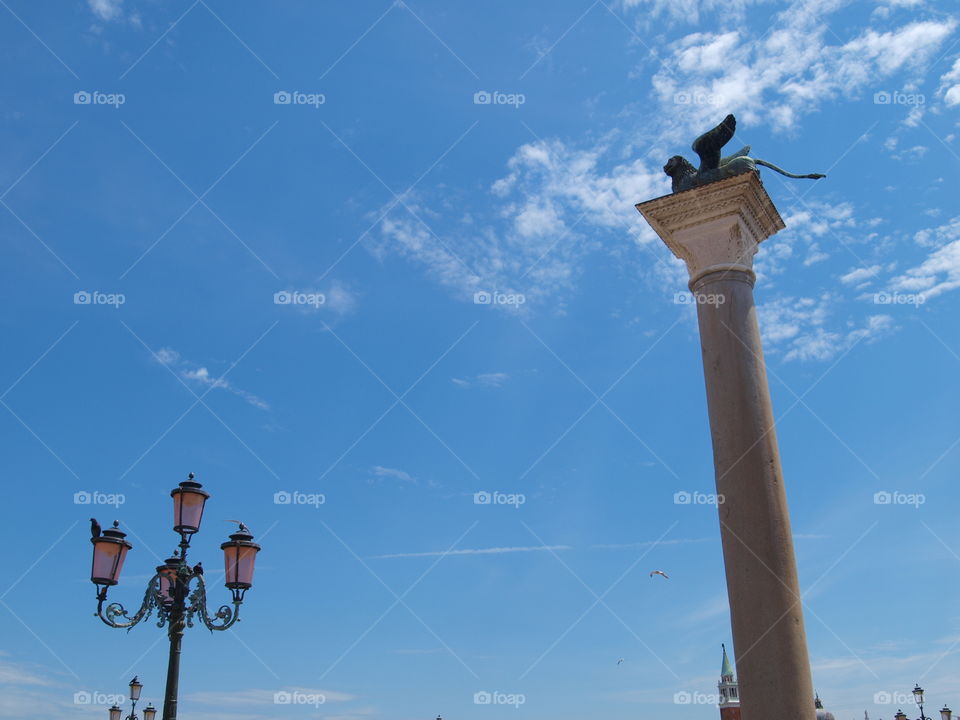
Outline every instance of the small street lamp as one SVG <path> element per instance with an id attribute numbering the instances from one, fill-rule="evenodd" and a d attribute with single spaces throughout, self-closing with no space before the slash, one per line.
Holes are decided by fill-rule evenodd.
<path id="1" fill-rule="evenodd" d="M 920 716 L 919 720 L 931 720 L 925 717 L 923 708 L 924 696 L 924 692 L 923 688 L 916 684 L 912 692 L 920 711 Z"/>
<path id="2" fill-rule="evenodd" d="M 126 720 L 139 720 L 136 711 L 136 705 L 140 698 L 142 688 L 142 684 L 138 680 L 136 675 L 129 685 L 129 698 L 131 702 L 131 711 L 127 716 Z M 122 712 L 121 708 L 114 704 L 109 710 L 109 720 L 121 720 Z M 143 711 L 144 720 L 155 720 L 156 710 L 151 703 Z"/>
<path id="3" fill-rule="evenodd" d="M 933 720 L 924 714 L 924 689 L 916 683 L 912 693 L 920 711 L 920 718 L 917 720 Z M 941 720 L 952 720 L 952 711 L 948 706 L 944 705 L 944 707 L 940 710 Z M 894 720 L 908 720 L 907 716 L 901 709 L 894 716 Z"/>
<path id="4" fill-rule="evenodd" d="M 113 628 L 131 628 L 157 610 L 158 626 L 167 625 L 170 646 L 162 720 L 176 720 L 181 647 L 185 627 L 193 627 L 194 617 L 199 618 L 210 631 L 228 629 L 239 620 L 239 610 L 246 592 L 252 585 L 256 555 L 261 549 L 244 523 L 220 546 L 224 554 L 225 586 L 231 591 L 233 608 L 223 604 L 211 617 L 207 607 L 206 590 L 202 565 L 188 566 L 186 557 L 192 537 L 199 531 L 205 504 L 209 496 L 190 472 L 188 479 L 172 490 L 174 517 L 173 530 L 180 535 L 179 548 L 157 568 L 147 587 L 140 609 L 131 617 L 120 603 L 106 604 L 108 588 L 117 584 L 128 552 L 132 547 L 116 520 L 111 528 L 102 531 L 96 520 L 91 520 L 93 552 L 91 579 L 97 589 L 97 614 L 104 623 Z M 140 693 L 140 684 L 130 683 L 131 699 L 135 703 Z M 144 720 L 154 720 L 156 710 L 151 705 L 143 710 Z M 121 710 L 115 706 L 110 711 L 110 720 L 120 720 Z M 138 720 L 132 711 L 128 720 Z"/>

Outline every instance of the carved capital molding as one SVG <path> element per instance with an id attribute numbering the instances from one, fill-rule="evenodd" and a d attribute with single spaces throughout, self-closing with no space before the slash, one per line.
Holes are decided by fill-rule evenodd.
<path id="1" fill-rule="evenodd" d="M 753 258 L 759 243 L 786 227 L 756 173 L 751 172 L 638 204 L 637 209 L 676 256 L 686 263 L 692 285 L 705 275 L 720 271 L 742 271 L 753 277 Z"/>

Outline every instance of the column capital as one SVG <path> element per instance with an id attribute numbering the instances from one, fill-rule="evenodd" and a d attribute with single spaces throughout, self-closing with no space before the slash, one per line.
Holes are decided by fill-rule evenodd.
<path id="1" fill-rule="evenodd" d="M 746 273 L 752 278 L 753 257 L 760 243 L 786 226 L 755 172 L 749 172 L 723 180 L 637 204 L 636 208 L 675 255 L 686 263 L 692 285 L 707 274 L 723 271 L 737 271 Z"/>

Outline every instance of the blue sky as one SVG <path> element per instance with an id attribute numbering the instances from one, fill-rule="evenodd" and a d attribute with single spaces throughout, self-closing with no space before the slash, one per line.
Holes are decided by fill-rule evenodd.
<path id="1" fill-rule="evenodd" d="M 685 300 L 686 273 L 632 206 L 670 190 L 662 163 L 730 111 L 740 120 L 735 144 L 793 172 L 827 172 L 817 183 L 763 175 L 788 228 L 760 246 L 756 293 L 793 523 L 815 687 L 839 720 L 890 719 L 916 681 L 928 688 L 929 709 L 960 702 L 957 533 L 960 216 L 956 188 L 960 158 L 960 18 L 954 3 L 929 0 L 596 0 L 518 3 L 75 0 L 52 3 L 2 0 L 0 46 L 4 59 L 0 181 L 3 466 L 7 482 L 5 587 L 0 588 L 0 718 L 60 714 L 103 718 L 103 704 L 76 705 L 75 693 L 114 694 L 139 673 L 146 699 L 160 705 L 166 661 L 164 632 L 147 622 L 125 634 L 95 619 L 87 517 L 121 521 L 135 544 L 113 598 L 134 606 L 154 566 L 174 549 L 169 492 L 191 470 L 212 494 L 192 555 L 214 571 L 232 519 L 244 519 L 264 548 L 238 627 L 214 636 L 196 627 L 185 636 L 181 717 L 242 720 L 320 718 L 716 718 L 711 696 L 683 705 L 677 693 L 715 693 L 722 642 L 731 643 L 713 486 L 713 470 L 694 310 Z M 76 493 L 94 493 L 123 495 L 120 507 L 77 504 Z M 521 706 L 475 704 L 482 691 L 523 697 Z M 274 704 L 278 691 L 326 698 L 323 704 Z"/>

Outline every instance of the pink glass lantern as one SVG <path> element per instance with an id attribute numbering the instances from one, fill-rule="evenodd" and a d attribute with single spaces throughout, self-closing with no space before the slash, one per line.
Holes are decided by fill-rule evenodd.
<path id="1" fill-rule="evenodd" d="M 115 704 L 109 708 L 109 716 L 110 720 L 121 720 L 122 713 L 122 709 Z"/>
<path id="2" fill-rule="evenodd" d="M 159 591 L 162 603 L 165 605 L 169 605 L 173 603 L 175 599 L 174 593 L 178 577 L 177 571 L 180 565 L 181 561 L 179 557 L 172 557 L 165 560 L 165 564 L 157 567 L 156 571 L 159 576 L 159 580 L 160 586 Z"/>
<path id="3" fill-rule="evenodd" d="M 117 584 L 127 552 L 132 548 L 132 544 L 125 540 L 126 534 L 118 528 L 118 522 L 114 522 L 114 526 L 102 532 L 101 536 L 90 539 L 94 546 L 91 580 L 97 585 L 112 586 Z"/>
<path id="4" fill-rule="evenodd" d="M 181 482 L 178 487 L 171 491 L 174 502 L 174 531 L 184 535 L 190 535 L 199 531 L 205 503 L 209 496 L 207 492 L 203 490 L 201 484 L 193 480 L 195 474 L 189 473 L 187 481 Z"/>
<path id="5" fill-rule="evenodd" d="M 224 551 L 225 569 L 225 586 L 229 589 L 236 591 L 249 589 L 252 585 L 256 555 L 261 550 L 260 546 L 252 541 L 253 536 L 244 528 L 235 533 L 230 535 L 230 540 L 222 544 L 220 548 Z"/>

